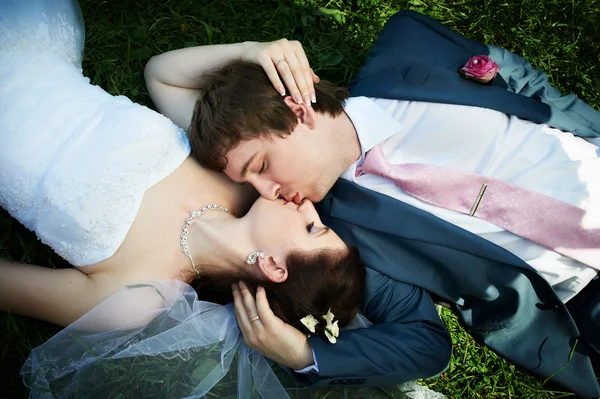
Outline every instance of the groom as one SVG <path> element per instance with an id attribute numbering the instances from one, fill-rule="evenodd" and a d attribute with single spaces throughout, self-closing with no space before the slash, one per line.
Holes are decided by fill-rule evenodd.
<path id="1" fill-rule="evenodd" d="M 429 344 L 446 339 L 426 328 L 440 322 L 431 316 L 431 303 L 423 289 L 450 303 L 473 336 L 524 369 L 554 381 L 584 398 L 600 396 L 589 356 L 597 356 L 600 346 L 600 283 L 595 266 L 558 249 L 532 243 L 527 231 L 540 226 L 531 226 L 509 233 L 494 221 L 476 218 L 479 201 L 473 196 L 471 214 L 463 214 L 436 201 L 453 187 L 432 186 L 436 198 L 418 197 L 436 179 L 424 180 L 419 184 L 403 186 L 371 165 L 408 164 L 439 165 L 476 175 L 485 175 L 546 194 L 530 203 L 531 210 L 544 213 L 543 222 L 561 217 L 567 211 L 537 207 L 549 197 L 584 207 L 588 179 L 598 179 L 599 164 L 596 149 L 552 128 L 556 128 L 583 137 L 600 137 L 600 114 L 573 96 L 563 96 L 548 84 L 547 78 L 521 58 L 501 48 L 474 43 L 421 14 L 403 11 L 390 19 L 373 48 L 368 61 L 350 88 L 351 99 L 343 89 L 324 84 L 317 92 L 318 102 L 311 108 L 285 98 L 278 109 L 269 93 L 261 97 L 260 80 L 248 65 L 223 69 L 230 87 L 242 87 L 254 97 L 247 110 L 235 110 L 244 117 L 229 119 L 226 128 L 211 127 L 204 119 L 202 131 L 192 128 L 190 141 L 196 154 L 205 165 L 225 172 L 236 182 L 251 182 L 265 198 L 283 197 L 298 203 L 305 198 L 319 202 L 322 219 L 348 243 L 357 245 L 374 278 L 367 283 L 364 314 L 373 320 L 381 336 L 342 335 L 334 348 L 311 337 L 315 363 L 306 378 L 319 384 L 386 384 L 424 376 L 419 360 L 437 355 Z M 487 54 L 500 68 L 498 76 L 487 84 L 467 79 L 457 71 L 469 58 Z M 204 92 L 221 90 L 222 104 L 212 109 L 228 111 L 227 88 L 209 85 Z M 439 168 L 420 175 L 444 176 L 443 181 L 461 181 Z M 402 335 L 400 326 L 424 327 L 425 334 Z M 481 204 L 503 200 L 481 187 Z M 394 309 L 397 319 L 381 317 L 382 303 Z M 505 198 L 523 199 L 523 191 L 506 191 Z M 379 151 L 385 159 L 368 158 Z M 402 284 L 396 289 L 388 284 L 390 280 Z M 445 358 L 437 353 L 438 367 Z M 429 374 L 442 371 L 430 366 Z M 267 78 L 262 85 L 271 92 Z M 543 173 L 553 168 L 557 175 Z M 588 210 L 594 211 L 594 197 Z M 364 364 L 381 366 L 365 369 Z M 529 161 L 526 171 L 520 164 Z"/>

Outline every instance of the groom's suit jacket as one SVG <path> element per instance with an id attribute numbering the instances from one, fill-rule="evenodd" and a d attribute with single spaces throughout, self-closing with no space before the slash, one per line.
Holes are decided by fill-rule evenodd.
<path id="1" fill-rule="evenodd" d="M 503 248 L 423 211 L 389 197 L 360 187 L 356 184 L 340 180 L 318 206 L 323 221 L 348 242 L 357 246 L 371 273 L 376 273 L 382 284 L 387 279 L 421 287 L 455 304 L 460 319 L 474 337 L 522 368 L 552 380 L 583 397 L 600 397 L 600 391 L 583 344 L 579 340 L 580 332 L 570 313 L 547 282 L 529 265 Z M 574 96 L 563 96 L 549 85 L 545 74 L 535 70 L 524 59 L 503 49 L 474 42 L 461 36 L 439 23 L 420 14 L 402 11 L 389 20 L 373 48 L 366 64 L 351 87 L 352 96 L 360 96 L 469 105 L 485 107 L 569 131 L 581 136 L 600 137 L 600 114 Z M 489 54 L 501 67 L 500 74 L 490 86 L 465 79 L 457 71 L 471 56 Z M 346 364 L 349 359 L 331 359 L 321 343 L 312 341 L 322 376 L 353 374 Z M 388 302 L 375 287 L 378 283 L 368 282 L 366 303 Z M 380 350 L 373 342 L 354 339 L 356 355 Z M 381 350 L 381 364 L 391 364 L 394 353 Z M 587 337 L 590 344 L 598 346 L 598 338 Z M 389 379 L 378 379 L 377 383 L 394 382 L 390 372 Z M 368 376 L 359 382 L 373 383 Z M 395 339 L 402 341 L 405 337 L 398 335 Z M 418 310 L 424 313 L 425 303 Z M 344 342 L 344 333 L 338 341 Z M 600 303 L 600 293 L 595 299 Z"/>

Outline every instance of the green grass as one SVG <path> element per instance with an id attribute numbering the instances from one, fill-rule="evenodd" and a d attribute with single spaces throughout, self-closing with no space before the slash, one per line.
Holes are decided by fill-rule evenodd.
<path id="1" fill-rule="evenodd" d="M 600 0 L 377 0 L 331 1 L 309 0 L 284 1 L 202 0 L 176 0 L 164 1 L 82 0 L 81 4 L 86 22 L 86 53 L 83 70 L 94 82 L 114 94 L 123 94 L 138 102 L 151 106 L 142 76 L 144 64 L 152 55 L 183 46 L 251 40 L 272 40 L 284 37 L 301 40 L 318 76 L 342 84 L 347 83 L 356 73 L 364 61 L 369 48 L 387 19 L 399 9 L 412 9 L 436 18 L 470 38 L 505 47 L 528 58 L 535 67 L 549 74 L 551 82 L 565 93 L 576 93 L 596 109 L 600 108 Z M 449 311 L 442 316 L 452 334 L 454 346 L 451 367 L 441 376 L 423 383 L 452 398 L 556 398 L 569 396 L 543 384 L 542 380 L 521 373 L 510 364 L 476 343 L 464 332 Z M 0 397 L 13 398 L 27 397 L 27 393 L 21 384 L 18 372 L 30 349 L 42 343 L 59 329 L 54 326 L 3 312 L 0 316 Z M 37 241 L 34 235 L 2 211 L 0 215 L 0 256 L 51 267 L 66 267 L 66 263 Z M 334 391 L 328 398 L 343 397 L 342 391 Z"/>

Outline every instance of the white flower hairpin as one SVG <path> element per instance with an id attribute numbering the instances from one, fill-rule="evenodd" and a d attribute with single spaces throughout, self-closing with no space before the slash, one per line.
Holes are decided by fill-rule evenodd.
<path id="1" fill-rule="evenodd" d="M 315 333 L 315 327 L 318 323 L 318 321 L 314 316 L 309 314 L 300 320 L 301 322 L 310 332 Z"/>
<path id="2" fill-rule="evenodd" d="M 334 315 L 331 311 L 331 309 L 329 309 L 326 315 L 321 317 L 326 321 L 326 325 L 324 329 L 326 336 L 330 343 L 335 344 L 339 335 L 339 328 L 338 324 L 339 320 L 334 322 Z M 310 332 L 315 333 L 315 326 L 320 323 L 314 316 L 309 314 L 300 320 L 301 322 Z"/>

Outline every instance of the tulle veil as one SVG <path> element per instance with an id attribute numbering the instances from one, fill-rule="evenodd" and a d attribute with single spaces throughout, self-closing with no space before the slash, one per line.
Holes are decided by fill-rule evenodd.
<path id="1" fill-rule="evenodd" d="M 232 304 L 221 305 L 199 300 L 193 288 L 178 280 L 155 280 L 127 286 L 111 296 L 75 322 L 32 351 L 21 370 L 24 384 L 31 390 L 30 398 L 39 399 L 80 398 L 99 399 L 113 398 L 126 399 L 151 398 L 190 399 L 209 398 L 274 399 L 297 398 L 379 398 L 444 399 L 443 395 L 433 392 L 411 381 L 394 387 L 330 388 L 308 389 L 294 378 L 291 371 L 269 360 L 246 345 L 237 324 Z M 345 329 L 368 328 L 372 324 L 359 314 Z"/>
<path id="2" fill-rule="evenodd" d="M 288 388 L 301 388 L 284 368 L 272 369 L 271 362 L 244 344 L 231 304 L 224 306 L 198 300 L 196 293 L 189 285 L 175 280 L 164 281 L 152 281 L 128 286 L 113 295 L 78 320 L 32 351 L 21 371 L 25 384 L 30 388 L 32 398 L 61 398 L 65 397 L 102 398 L 112 397 L 133 398 L 202 398 L 209 392 L 217 397 L 262 398 L 288 398 L 283 383 Z"/>

